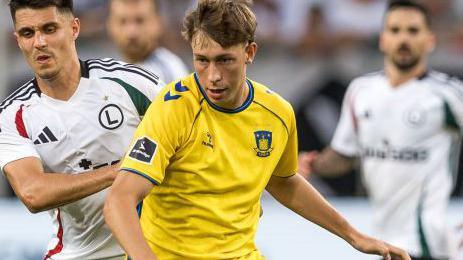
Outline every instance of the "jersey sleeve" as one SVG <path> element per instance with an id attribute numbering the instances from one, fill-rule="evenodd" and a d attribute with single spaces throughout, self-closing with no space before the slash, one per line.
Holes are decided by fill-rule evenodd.
<path id="1" fill-rule="evenodd" d="M 138 127 L 134 135 L 131 146 L 127 152 L 122 164 L 121 169 L 144 177 L 157 186 L 163 181 L 167 167 L 171 158 L 179 148 L 186 138 L 186 121 L 189 113 L 186 111 L 182 111 L 184 103 L 180 101 L 165 101 L 163 97 L 158 97 L 150 106 L 145 116 Z"/>
<path id="2" fill-rule="evenodd" d="M 17 125 L 20 119 L 15 116 L 8 116 L 8 111 L 4 111 L 0 116 L 0 168 L 3 173 L 4 167 L 9 163 L 21 159 L 28 157 L 35 157 L 40 158 L 40 157 L 32 142 L 29 138 L 24 137 L 19 134 Z M 23 124 L 19 127 L 21 127 L 25 130 Z"/>
<path id="3" fill-rule="evenodd" d="M 456 78 L 452 78 L 447 81 L 447 86 L 443 86 L 441 91 L 443 94 L 445 114 L 445 124 L 448 126 L 457 128 L 463 135 L 463 83 Z"/>
<path id="4" fill-rule="evenodd" d="M 333 137 L 331 144 L 331 148 L 337 152 L 343 155 L 351 157 L 359 155 L 359 149 L 357 135 L 357 129 L 354 107 L 355 96 L 354 91 L 355 81 L 350 84 L 344 98 L 342 106 L 340 118 Z"/>
<path id="5" fill-rule="evenodd" d="M 292 107 L 288 104 L 291 114 L 288 126 L 288 139 L 286 143 L 284 151 L 273 173 L 273 175 L 280 177 L 289 177 L 293 175 L 297 172 L 298 158 L 298 149 L 297 132 L 295 116 Z"/>

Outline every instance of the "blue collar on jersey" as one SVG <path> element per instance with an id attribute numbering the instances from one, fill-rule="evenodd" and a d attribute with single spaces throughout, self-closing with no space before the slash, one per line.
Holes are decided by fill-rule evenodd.
<path id="1" fill-rule="evenodd" d="M 231 109 L 223 108 L 215 104 L 211 101 L 209 99 L 203 88 L 200 83 L 196 73 L 194 73 L 194 77 L 197 85 L 200 91 L 206 100 L 209 105 L 215 109 L 221 112 L 228 113 L 237 113 L 242 111 L 246 109 L 252 102 L 254 98 L 254 88 L 251 82 L 247 79 L 246 78 L 246 82 L 249 88 L 249 93 L 247 98 L 243 104 L 239 107 L 235 109 Z"/>

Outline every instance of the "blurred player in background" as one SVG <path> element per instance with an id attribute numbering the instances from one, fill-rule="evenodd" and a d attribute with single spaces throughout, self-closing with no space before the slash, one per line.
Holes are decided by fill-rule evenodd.
<path id="1" fill-rule="evenodd" d="M 125 61 L 140 65 L 144 68 L 160 76 L 167 83 L 187 75 L 189 71 L 180 58 L 170 51 L 163 47 L 159 46 L 163 30 L 162 20 L 159 14 L 157 0 L 109 0 L 109 15 L 107 23 L 108 33 L 119 49 Z"/>
<path id="2" fill-rule="evenodd" d="M 36 77 L 14 92 L 0 104 L 0 165 L 16 194 L 32 213 L 48 210 L 53 221 L 54 233 L 44 259 L 121 259 L 123 253 L 104 221 L 102 209 L 107 188 L 111 185 L 117 173 L 118 162 L 122 157 L 136 128 L 150 103 L 160 89 L 158 77 L 136 66 L 108 59 L 80 61 L 78 57 L 75 42 L 80 32 L 80 22 L 73 14 L 73 2 L 69 0 L 11 0 L 9 4 L 14 24 L 14 32 L 18 45 Z"/>
<path id="3" fill-rule="evenodd" d="M 375 225 L 382 239 L 406 249 L 413 259 L 449 259 L 453 246 L 446 227 L 446 211 L 455 176 L 463 119 L 463 83 L 445 74 L 428 69 L 428 54 L 435 48 L 436 40 L 430 28 L 430 16 L 424 6 L 410 1 L 393 1 L 389 5 L 385 15 L 383 29 L 380 39 L 380 48 L 384 55 L 384 71 L 365 75 L 352 81 L 345 96 L 340 120 L 330 147 L 326 148 L 320 154 L 313 152 L 300 155 L 300 167 L 303 172 L 331 176 L 345 173 L 354 167 L 356 158 L 360 158 L 364 182 L 374 207 Z"/>
<path id="4" fill-rule="evenodd" d="M 168 85 L 151 106 L 137 131 L 133 142 L 122 164 L 122 173 L 117 177 L 105 205 L 105 219 L 132 260 L 169 259 L 264 259 L 256 247 L 254 240 L 260 213 L 260 198 L 264 189 L 268 190 L 277 200 L 298 214 L 337 235 L 362 252 L 381 255 L 386 258 L 409 259 L 404 251 L 359 233 L 323 199 L 317 191 L 297 173 L 297 137 L 294 113 L 290 104 L 264 86 L 246 78 L 247 65 L 253 61 L 258 47 L 253 40 L 257 22 L 247 0 L 206 0 L 199 2 L 197 7 L 185 17 L 183 34 L 192 47 L 195 73 Z M 164 112 L 160 114 L 153 114 L 159 109 Z M 143 200 L 137 211 L 134 209 Z"/>

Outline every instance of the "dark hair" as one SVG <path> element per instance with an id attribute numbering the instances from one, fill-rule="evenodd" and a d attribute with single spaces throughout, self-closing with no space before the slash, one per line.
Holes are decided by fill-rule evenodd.
<path id="1" fill-rule="evenodd" d="M 431 25 L 431 19 L 429 11 L 424 5 L 410 0 L 391 0 L 388 5 L 386 12 L 386 14 L 394 10 L 401 8 L 408 8 L 416 10 L 423 14 L 426 24 L 430 29 Z"/>
<path id="2" fill-rule="evenodd" d="M 73 14 L 73 1 L 71 0 L 10 0 L 9 4 L 11 16 L 14 22 L 15 19 L 15 15 L 17 10 L 24 8 L 40 9 L 45 8 L 52 6 L 56 7 L 60 12 L 65 13 L 69 13 Z"/>
<path id="3" fill-rule="evenodd" d="M 255 32 L 257 25 L 256 18 L 251 9 L 252 1 L 248 0 L 199 0 L 197 7 L 193 10 L 187 13 L 184 19 L 183 24 L 182 34 L 187 41 L 191 43 L 194 36 L 199 32 L 203 33 L 225 48 L 233 46 L 237 44 L 253 42 Z"/>

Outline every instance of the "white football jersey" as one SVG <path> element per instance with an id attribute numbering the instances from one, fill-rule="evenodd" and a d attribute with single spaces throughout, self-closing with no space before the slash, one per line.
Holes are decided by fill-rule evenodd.
<path id="1" fill-rule="evenodd" d="M 169 83 L 175 80 L 183 77 L 189 74 L 187 67 L 179 57 L 167 49 L 162 47 L 158 47 L 147 59 L 138 65 L 154 73 L 164 80 L 165 83 Z"/>
<path id="2" fill-rule="evenodd" d="M 160 89 L 159 78 L 151 73 L 133 65 L 109 59 L 81 61 L 82 76 L 76 91 L 68 101 L 56 100 L 41 93 L 34 79 L 16 91 L 0 104 L 0 163 L 1 169 L 10 162 L 27 157 L 39 157 L 46 172 L 76 174 L 116 163 L 122 158 L 140 121 L 149 105 Z M 104 202 L 106 189 L 83 199 L 49 211 L 52 218 L 54 228 L 53 235 L 44 259 L 98 259 L 124 254 L 105 224 L 102 209 Z"/>
<path id="3" fill-rule="evenodd" d="M 460 143 L 460 134 L 463 124 L 463 86 L 461 82 L 441 73 L 432 71 L 419 78 L 413 79 L 396 88 L 392 87 L 383 72 L 371 74 L 355 79 L 349 86 L 343 103 L 340 121 L 331 144 L 334 150 L 346 156 L 360 156 L 362 161 L 362 176 L 374 208 L 375 227 L 382 239 L 403 248 L 415 256 L 431 256 L 437 258 L 449 257 L 451 250 L 451 243 L 446 225 L 446 211 L 455 176 Z"/>

